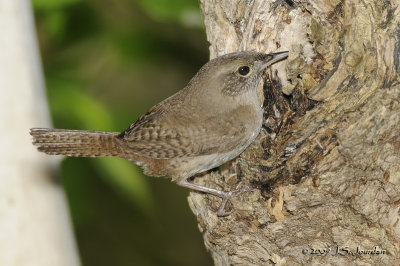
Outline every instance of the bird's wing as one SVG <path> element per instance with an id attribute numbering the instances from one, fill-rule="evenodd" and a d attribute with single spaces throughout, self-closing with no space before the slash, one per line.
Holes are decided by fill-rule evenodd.
<path id="1" fill-rule="evenodd" d="M 243 136 L 245 129 L 245 125 L 235 120 L 233 116 L 226 116 L 228 119 L 223 120 L 219 117 L 209 117 L 202 122 L 183 121 L 179 114 L 175 116 L 168 112 L 157 108 L 156 106 L 130 126 L 129 128 L 120 134 L 119 138 L 123 140 L 130 152 L 150 158 L 161 159 L 165 159 L 189 156 L 190 157 L 212 154 L 218 152 L 228 152 L 247 141 Z M 216 125 L 216 128 L 210 128 L 209 125 Z"/>

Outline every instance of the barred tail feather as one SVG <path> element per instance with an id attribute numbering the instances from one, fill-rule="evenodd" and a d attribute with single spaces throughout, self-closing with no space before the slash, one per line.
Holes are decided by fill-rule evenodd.
<path id="1" fill-rule="evenodd" d="M 80 130 L 50 129 L 44 128 L 31 128 L 30 133 L 33 138 L 33 144 L 37 146 L 38 150 L 47 154 L 54 155 L 63 155 L 77 157 L 88 157 L 111 156 L 121 156 L 123 152 L 117 142 L 117 136 L 121 133 L 113 132 L 90 131 Z"/>

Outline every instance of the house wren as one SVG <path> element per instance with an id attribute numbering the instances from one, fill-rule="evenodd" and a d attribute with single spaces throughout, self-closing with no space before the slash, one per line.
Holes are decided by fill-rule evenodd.
<path id="1" fill-rule="evenodd" d="M 52 155 L 62 155 L 79 157 L 115 156 L 124 158 L 143 167 L 145 174 L 158 177 L 167 176 L 179 185 L 198 191 L 208 193 L 222 198 L 222 203 L 217 213 L 221 216 L 229 214 L 225 209 L 225 204 L 230 198 L 248 190 L 248 186 L 227 192 L 203 186 L 187 181 L 189 177 L 216 167 L 234 158 L 244 151 L 254 141 L 261 129 L 263 116 L 263 112 L 257 92 L 257 87 L 263 72 L 270 65 L 287 57 L 288 52 L 268 54 L 253 52 L 237 52 L 218 57 L 206 63 L 192 79 L 184 89 L 154 106 L 122 133 L 94 131 L 36 128 L 32 128 L 30 133 L 33 137 L 33 144 L 37 146 L 39 151 Z"/>

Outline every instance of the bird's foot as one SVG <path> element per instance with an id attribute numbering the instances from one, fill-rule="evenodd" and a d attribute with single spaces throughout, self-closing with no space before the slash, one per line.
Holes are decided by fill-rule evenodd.
<path id="1" fill-rule="evenodd" d="M 189 188 L 193 190 L 202 192 L 206 193 L 222 198 L 222 201 L 220 206 L 217 212 L 218 217 L 222 217 L 230 215 L 233 211 L 233 210 L 229 211 L 225 211 L 225 208 L 227 203 L 230 199 L 239 195 L 245 192 L 252 191 L 254 191 L 252 189 L 240 182 L 234 190 L 227 192 L 215 189 L 188 182 L 187 180 L 183 180 L 180 182 L 178 182 L 179 185 L 185 187 Z"/>
<path id="2" fill-rule="evenodd" d="M 221 195 L 222 200 L 221 204 L 217 212 L 217 215 L 220 217 L 224 217 L 230 215 L 233 211 L 233 209 L 229 211 L 225 211 L 225 208 L 227 203 L 230 199 L 248 191 L 252 191 L 252 189 L 246 185 L 245 185 L 241 182 L 237 185 L 236 189 L 228 192 L 224 192 L 222 196 Z"/>

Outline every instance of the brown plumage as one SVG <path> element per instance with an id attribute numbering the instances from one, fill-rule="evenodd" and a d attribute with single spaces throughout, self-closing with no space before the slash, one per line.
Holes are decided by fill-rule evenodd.
<path id="1" fill-rule="evenodd" d="M 39 151 L 54 155 L 61 155 L 81 157 L 114 156 L 122 157 L 143 167 L 146 174 L 153 176 L 168 176 L 180 185 L 199 191 L 209 193 L 224 199 L 217 214 L 226 215 L 224 207 L 228 199 L 248 190 L 247 187 L 228 192 L 202 186 L 186 181 L 189 177 L 221 165 L 239 155 L 257 136 L 261 129 L 263 112 L 256 89 L 264 69 L 270 65 L 287 57 L 287 52 L 272 54 L 266 54 L 251 52 L 240 52 L 225 55 L 210 61 L 204 66 L 200 70 L 184 89 L 156 105 L 129 127 L 121 133 L 93 131 L 31 128 L 31 134 Z"/>
<path id="2" fill-rule="evenodd" d="M 72 130 L 39 128 L 32 128 L 30 132 L 34 140 L 33 144 L 37 146 L 39 151 L 43 152 L 50 155 L 63 155 L 77 157 L 88 157 L 111 156 L 119 156 L 122 151 L 116 143 L 116 136 L 121 133 L 94 131 Z"/>

